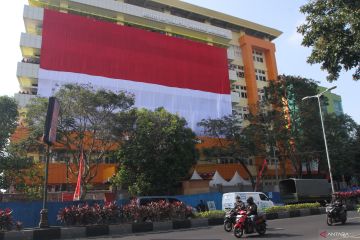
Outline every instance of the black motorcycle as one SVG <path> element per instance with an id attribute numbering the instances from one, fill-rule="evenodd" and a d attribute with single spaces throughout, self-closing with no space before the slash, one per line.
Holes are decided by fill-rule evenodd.
<path id="1" fill-rule="evenodd" d="M 347 220 L 347 211 L 346 206 L 343 206 L 345 205 L 334 203 L 336 204 L 331 204 L 327 205 L 326 209 L 327 217 L 327 224 L 330 226 L 334 224 L 332 223 L 336 223 L 340 222 L 344 225 Z"/>
<path id="2" fill-rule="evenodd" d="M 231 209 L 233 210 L 228 211 L 225 216 L 224 219 L 224 230 L 228 232 L 232 231 L 233 227 L 236 222 L 236 217 L 238 214 L 238 213 L 235 209 Z"/>

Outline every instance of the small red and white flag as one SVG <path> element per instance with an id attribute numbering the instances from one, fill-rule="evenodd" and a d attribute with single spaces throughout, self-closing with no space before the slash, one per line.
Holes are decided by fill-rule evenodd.
<path id="1" fill-rule="evenodd" d="M 44 14 L 42 37 L 41 58 L 39 73 L 38 94 L 44 97 L 52 96 L 62 85 L 74 83 L 81 84 L 90 84 L 96 89 L 104 89 L 114 91 L 126 91 L 135 95 L 135 107 L 153 110 L 159 107 L 163 107 L 171 113 L 178 114 L 186 119 L 189 127 L 196 131 L 198 121 L 209 118 L 219 118 L 232 113 L 230 86 L 226 49 L 201 43 L 135 28 L 102 21 L 76 15 L 62 13 L 45 9 Z"/>
<path id="2" fill-rule="evenodd" d="M 79 201 L 82 193 L 82 178 L 84 171 L 84 161 L 83 150 L 81 150 L 81 153 L 79 161 L 79 168 L 77 182 L 73 198 L 73 201 Z"/>
<path id="3" fill-rule="evenodd" d="M 257 174 L 257 179 L 256 183 L 255 190 L 256 191 L 261 180 L 262 175 L 264 170 L 267 165 L 267 162 L 265 158 L 262 165 L 262 167 L 259 171 L 258 176 Z"/>

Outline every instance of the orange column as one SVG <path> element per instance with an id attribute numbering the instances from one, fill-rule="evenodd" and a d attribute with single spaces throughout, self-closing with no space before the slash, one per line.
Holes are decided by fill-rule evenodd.
<path id="1" fill-rule="evenodd" d="M 244 65 L 244 69 L 246 85 L 247 89 L 248 103 L 250 112 L 254 114 L 256 111 L 256 105 L 258 101 L 258 93 L 256 80 L 255 69 L 253 61 L 252 46 L 248 41 L 243 41 L 246 40 L 243 35 L 240 39 L 240 45 L 242 52 L 242 56 Z"/>
<path id="2" fill-rule="evenodd" d="M 266 51 L 265 50 L 265 55 L 266 63 L 268 74 L 268 79 L 271 80 L 277 80 L 278 74 L 276 62 L 275 53 L 275 47 L 274 47 L 270 49 Z"/>
<path id="3" fill-rule="evenodd" d="M 254 113 L 255 107 L 258 101 L 258 94 L 257 87 L 255 70 L 252 51 L 254 48 L 264 50 L 267 70 L 267 76 L 269 80 L 277 80 L 278 75 L 275 56 L 275 45 L 269 41 L 266 41 L 262 39 L 246 35 L 242 35 L 239 40 L 240 46 L 242 50 L 242 54 L 245 71 L 245 78 L 247 87 L 248 103 L 251 112 Z"/>

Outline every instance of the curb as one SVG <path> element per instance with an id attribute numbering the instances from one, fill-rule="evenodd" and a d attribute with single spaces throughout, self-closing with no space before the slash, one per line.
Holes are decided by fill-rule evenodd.
<path id="1" fill-rule="evenodd" d="M 267 220 L 279 219 L 288 218 L 298 217 L 314 215 L 325 214 L 326 212 L 326 208 L 324 207 L 319 207 L 321 208 L 302 209 L 288 211 L 284 211 L 275 213 L 266 213 L 265 216 Z"/>
<path id="2" fill-rule="evenodd" d="M 223 218 L 199 218 L 195 219 L 190 219 L 159 222 L 128 223 L 113 225 L 97 225 L 85 226 L 63 227 L 57 227 L 45 229 L 29 229 L 18 231 L 0 232 L 0 240 L 42 240 L 65 239 L 72 239 L 99 236 L 118 236 L 127 235 L 135 233 L 153 232 L 166 231 L 178 229 L 186 229 L 222 225 L 224 220 Z M 313 209 L 303 209 L 273 213 L 264 214 L 267 220 L 279 219 L 314 215 L 325 214 L 325 208 L 315 208 Z"/>

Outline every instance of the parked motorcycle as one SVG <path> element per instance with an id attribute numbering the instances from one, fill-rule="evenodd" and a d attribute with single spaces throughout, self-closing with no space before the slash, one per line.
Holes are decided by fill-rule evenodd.
<path id="1" fill-rule="evenodd" d="M 236 222 L 236 216 L 238 215 L 238 211 L 234 210 L 236 209 L 231 209 L 233 210 L 228 211 L 225 216 L 224 219 L 224 230 L 228 232 L 232 231 L 233 229 L 233 227 Z"/>
<path id="2" fill-rule="evenodd" d="M 235 237 L 240 238 L 241 238 L 244 233 L 247 234 L 255 233 L 256 232 L 260 235 L 264 235 L 266 232 L 266 221 L 264 217 L 265 216 L 256 216 L 253 223 L 249 216 L 248 216 L 246 211 L 241 210 L 239 213 L 236 218 L 237 218 L 236 222 L 234 226 L 234 233 Z"/>
<path id="3" fill-rule="evenodd" d="M 331 204 L 327 205 L 326 209 L 327 217 L 327 224 L 330 226 L 334 224 L 332 223 L 336 223 L 340 222 L 343 224 L 345 224 L 347 220 L 347 213 L 346 206 L 343 206 L 345 205 L 334 203 L 336 204 Z"/>

